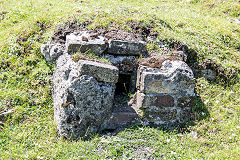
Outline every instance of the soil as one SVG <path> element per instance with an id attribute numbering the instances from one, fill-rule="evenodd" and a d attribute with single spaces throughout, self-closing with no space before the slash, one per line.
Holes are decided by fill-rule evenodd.
<path id="1" fill-rule="evenodd" d="M 132 31 L 127 31 L 123 29 L 117 25 L 113 23 L 107 28 L 96 28 L 90 30 L 86 28 L 93 22 L 89 21 L 84 22 L 80 25 L 73 21 L 70 21 L 63 25 L 64 26 L 59 26 L 54 34 L 51 39 L 51 43 L 56 43 L 65 44 L 66 39 L 66 35 L 71 34 L 69 33 L 79 34 L 84 31 L 86 31 L 90 34 L 94 35 L 100 35 L 106 38 L 106 40 L 110 39 L 128 41 L 146 41 L 150 37 L 154 39 L 158 37 L 158 33 L 154 31 L 155 24 L 152 24 L 146 27 L 140 23 L 132 21 L 127 22 L 126 24 L 130 29 Z M 222 67 L 211 60 L 207 60 L 200 64 L 198 64 L 198 59 L 197 52 L 187 46 L 182 44 L 183 43 L 176 41 L 168 42 L 170 50 L 177 50 L 185 52 L 188 56 L 186 63 L 194 70 L 197 69 L 211 69 L 215 71 L 219 77 L 225 81 L 227 81 L 236 77 L 238 70 L 237 71 L 233 69 L 229 71 L 231 73 L 226 73 Z M 148 56 L 144 55 L 144 57 L 149 57 L 151 58 L 141 60 L 138 65 L 144 65 L 155 68 L 160 68 L 162 64 L 166 59 L 173 60 L 179 60 L 174 57 L 166 58 L 161 57 L 156 59 L 154 55 L 155 51 L 150 52 L 146 55 Z M 228 77 L 226 76 L 227 74 L 232 76 Z"/>
<path id="2" fill-rule="evenodd" d="M 127 26 L 131 29 L 131 32 L 125 30 L 120 27 L 115 27 L 119 25 L 117 25 L 113 23 L 107 28 L 100 28 L 90 29 L 92 30 L 87 29 L 87 26 L 93 22 L 88 21 L 80 25 L 79 25 L 74 22 L 68 21 L 65 25 L 61 26 L 59 26 L 51 39 L 51 43 L 59 43 L 64 44 L 66 40 L 66 35 L 70 34 L 71 33 L 78 34 L 84 31 L 88 31 L 89 34 L 96 35 L 100 35 L 107 38 L 108 39 L 120 40 L 127 41 L 146 41 L 148 36 L 149 37 L 155 38 L 158 36 L 157 32 L 153 31 L 153 29 L 154 25 L 153 25 L 149 27 L 144 26 L 141 24 L 133 21 L 129 22 L 127 22 Z"/>

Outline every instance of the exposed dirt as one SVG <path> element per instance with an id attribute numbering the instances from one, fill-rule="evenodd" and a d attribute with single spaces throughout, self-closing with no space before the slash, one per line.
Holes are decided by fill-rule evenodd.
<path id="1" fill-rule="evenodd" d="M 87 27 L 94 22 L 88 21 L 85 22 L 80 25 L 73 21 L 70 21 L 63 25 L 64 26 L 59 26 L 53 36 L 52 35 L 51 43 L 58 43 L 65 44 L 66 39 L 66 35 L 71 34 L 69 33 L 79 34 L 84 31 L 87 31 L 90 35 L 94 35 L 98 36 L 100 35 L 106 37 L 107 40 L 110 39 L 129 41 L 146 41 L 150 37 L 154 39 L 158 37 L 158 33 L 154 31 L 155 23 L 151 24 L 148 26 L 144 26 L 143 24 L 132 21 L 127 22 L 126 25 L 130 28 L 129 32 L 120 27 L 116 27 L 117 25 L 113 23 L 107 28 L 97 28 L 89 30 Z M 236 76 L 239 71 L 233 69 L 229 71 L 225 71 L 221 65 L 217 65 L 214 61 L 206 59 L 203 63 L 199 64 L 198 62 L 199 60 L 196 51 L 192 49 L 178 41 L 172 40 L 163 40 L 168 44 L 169 50 L 182 51 L 187 54 L 187 60 L 186 62 L 193 70 L 198 69 L 211 69 L 216 72 L 220 79 L 227 81 L 233 78 L 236 78 Z M 168 59 L 171 60 L 182 60 L 177 57 L 158 57 L 160 58 L 153 57 L 151 53 L 147 53 L 152 57 L 138 61 L 138 65 L 144 65 L 155 68 L 160 68 L 163 62 Z"/>
<path id="2" fill-rule="evenodd" d="M 158 34 L 155 32 L 153 30 L 154 25 L 153 25 L 149 27 L 144 26 L 141 24 L 133 21 L 127 22 L 127 26 L 129 27 L 131 31 L 127 31 L 123 29 L 120 27 L 115 27 L 119 25 L 117 25 L 113 23 L 107 28 L 100 28 L 90 29 L 92 30 L 87 29 L 87 26 L 93 22 L 88 21 L 83 24 L 79 25 L 74 22 L 69 21 L 65 25 L 61 26 L 58 27 L 51 40 L 51 43 L 59 43 L 64 44 L 66 40 L 66 35 L 73 33 L 77 34 L 82 32 L 83 31 L 89 31 L 87 32 L 93 35 L 101 35 L 107 38 L 107 39 L 111 39 L 129 41 L 146 41 L 146 38 L 150 36 L 151 37 L 156 38 Z"/>

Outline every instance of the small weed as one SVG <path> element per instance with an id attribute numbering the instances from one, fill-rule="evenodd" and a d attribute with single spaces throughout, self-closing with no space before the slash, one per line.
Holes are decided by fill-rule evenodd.
<path id="1" fill-rule="evenodd" d="M 108 64 L 111 64 L 108 59 L 104 58 L 106 57 L 101 57 L 93 53 L 88 52 L 84 53 L 78 52 L 74 54 L 70 57 L 74 60 L 72 61 L 75 61 L 76 62 L 80 60 L 88 60 L 93 61 L 100 62 Z"/>

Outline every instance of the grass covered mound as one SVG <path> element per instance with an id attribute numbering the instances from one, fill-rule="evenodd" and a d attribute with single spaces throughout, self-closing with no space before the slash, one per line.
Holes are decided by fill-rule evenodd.
<path id="1" fill-rule="evenodd" d="M 115 0 L 111 1 L 95 0 L 47 0 L 0 0 L 0 113 L 14 109 L 14 113 L 0 125 L 0 159 L 85 159 L 108 159 L 112 158 L 127 159 L 169 158 L 178 159 L 240 159 L 240 91 L 239 75 L 240 65 L 240 26 L 237 20 L 240 19 L 240 3 L 236 0 L 223 1 L 219 0 L 147 0 Z M 196 113 L 196 120 L 194 124 L 181 130 L 169 131 L 140 124 L 132 127 L 120 130 L 111 134 L 94 134 L 91 139 L 87 140 L 70 141 L 59 138 L 53 118 L 53 108 L 51 96 L 51 76 L 55 65 L 48 65 L 40 53 L 40 45 L 54 40 L 50 38 L 69 23 L 84 26 L 90 30 L 96 30 L 100 31 L 111 30 L 111 27 L 117 28 L 127 34 L 139 34 L 143 36 L 150 35 L 162 42 L 171 50 L 183 48 L 194 57 L 189 63 L 192 67 L 202 64 L 208 59 L 221 68 L 217 81 L 210 81 L 198 76 L 196 90 L 197 95 L 194 109 Z M 148 45 L 149 52 L 153 50 L 157 52 L 162 50 L 154 42 Z"/>

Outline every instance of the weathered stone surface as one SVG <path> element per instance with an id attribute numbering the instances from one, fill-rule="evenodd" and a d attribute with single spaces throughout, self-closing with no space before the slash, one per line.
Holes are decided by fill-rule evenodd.
<path id="1" fill-rule="evenodd" d="M 119 68 L 120 73 L 123 72 L 131 72 L 135 70 L 136 70 L 136 62 L 137 58 L 134 56 L 117 56 L 109 55 L 105 55 L 105 59 L 106 57 L 110 62 L 111 64 Z"/>
<path id="2" fill-rule="evenodd" d="M 79 75 L 78 68 L 78 64 L 71 60 L 70 56 L 66 54 L 59 57 L 54 74 L 53 78 L 54 90 L 53 96 L 54 108 L 54 117 L 57 124 L 60 135 L 64 137 L 76 139 L 79 137 L 87 135 L 91 133 L 96 132 L 101 129 L 101 126 L 104 121 L 110 117 L 113 104 L 114 95 L 115 89 L 115 83 L 110 83 L 100 82 L 96 80 L 96 78 L 90 75 Z"/>
<path id="3" fill-rule="evenodd" d="M 138 56 L 146 52 L 146 43 L 142 41 L 139 42 L 135 41 L 129 41 L 113 40 L 109 40 L 109 44 L 108 53 L 110 53 L 116 55 L 134 55 Z"/>
<path id="4" fill-rule="evenodd" d="M 138 92 L 137 95 L 137 105 L 139 109 L 148 108 L 152 106 L 162 108 L 169 107 L 173 107 L 174 105 L 174 99 L 171 95 L 167 95 L 151 94 L 146 94 Z"/>
<path id="5" fill-rule="evenodd" d="M 193 107 L 194 103 L 194 96 L 189 96 L 191 97 L 185 96 L 178 98 L 177 103 L 177 107 L 183 108 L 184 107 Z"/>
<path id="6" fill-rule="evenodd" d="M 153 93 L 160 94 L 158 93 L 173 94 L 182 94 L 193 95 L 194 93 L 195 81 L 194 76 L 192 71 L 185 62 L 181 61 L 171 61 L 167 60 L 163 62 L 163 66 L 159 69 L 160 68 L 151 68 L 143 66 L 138 70 L 137 85 L 141 92 L 146 93 Z"/>
<path id="7" fill-rule="evenodd" d="M 104 37 L 100 36 L 98 36 L 94 39 L 90 39 L 90 35 L 87 33 L 85 32 L 80 35 L 76 35 L 72 34 L 66 36 L 66 46 L 68 54 L 73 54 L 80 51 L 81 53 L 92 52 L 90 53 L 95 53 L 96 55 L 100 55 L 107 49 L 107 45 L 104 40 Z"/>
<path id="8" fill-rule="evenodd" d="M 41 45 L 41 49 L 40 47 L 41 52 L 46 60 L 46 61 L 50 63 L 54 63 L 59 56 L 63 54 L 63 47 L 59 44 L 45 44 Z"/>
<path id="9" fill-rule="evenodd" d="M 134 109 L 140 114 L 145 121 L 152 122 L 156 124 L 168 124 L 166 125 L 174 124 L 177 122 L 183 123 L 190 115 L 186 107 L 191 108 L 194 104 L 194 93 L 195 81 L 194 76 L 192 71 L 185 62 L 176 60 L 171 61 L 166 59 L 162 64 L 161 68 L 153 68 L 145 66 L 141 66 L 138 70 L 137 77 L 137 85 L 138 91 L 136 95 L 136 105 L 133 105 Z"/>
<path id="10" fill-rule="evenodd" d="M 78 66 L 79 74 L 82 75 L 90 75 L 96 78 L 98 81 L 114 83 L 117 83 L 118 79 L 118 75 L 119 71 L 117 67 L 107 64 L 96 62 L 89 61 L 83 60 L 79 60 L 78 62 Z"/>
<path id="11" fill-rule="evenodd" d="M 161 109 L 157 109 L 153 107 L 149 107 L 149 108 L 144 109 L 144 113 L 143 117 L 144 117 L 143 119 L 149 122 L 152 122 L 156 124 L 163 124 L 167 122 L 168 123 L 169 123 L 176 120 L 177 116 L 175 115 L 177 115 L 177 111 L 176 109 L 170 110 Z"/>

